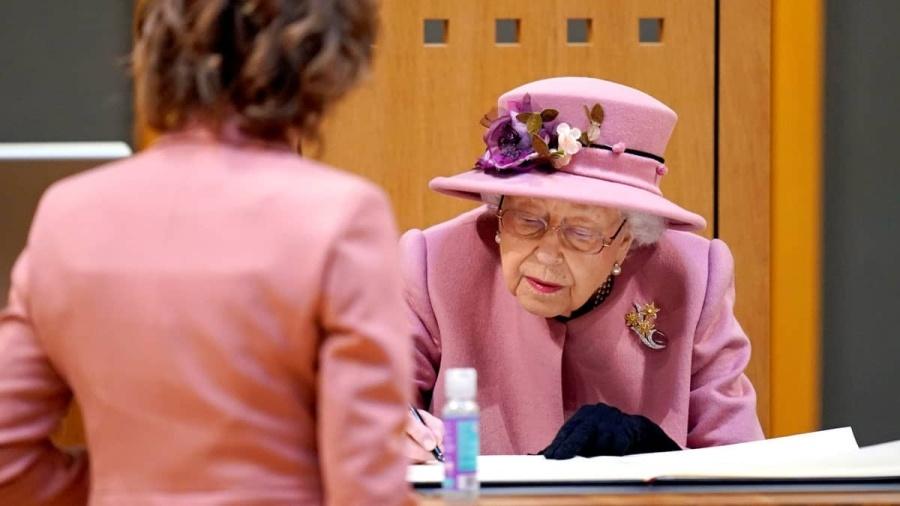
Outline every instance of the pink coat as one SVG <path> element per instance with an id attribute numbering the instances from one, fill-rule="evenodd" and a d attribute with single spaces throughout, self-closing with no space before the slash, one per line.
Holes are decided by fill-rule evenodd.
<path id="1" fill-rule="evenodd" d="M 409 400 L 410 349 L 404 315 L 395 226 L 385 196 L 368 183 L 281 150 L 221 144 L 197 131 L 164 139 L 144 154 L 61 182 L 49 190 L 40 204 L 26 249 L 15 267 L 9 306 L 0 315 L 0 505 L 79 504 L 115 505 L 284 504 L 398 504 L 410 502 L 402 447 Z M 60 452 L 48 440 L 74 394 L 83 409 L 89 458 Z"/>
<path id="2" fill-rule="evenodd" d="M 482 452 L 486 454 L 533 454 L 548 445 L 565 420 L 581 405 L 604 402 L 633 414 L 643 414 L 660 425 L 680 445 L 694 448 L 753 440 L 763 437 L 755 410 L 755 391 L 743 372 L 750 355 L 750 342 L 734 317 L 733 259 L 725 243 L 684 232 L 667 231 L 656 245 L 631 251 L 608 299 L 596 309 L 565 324 L 525 312 L 503 282 L 497 245 L 494 241 L 497 220 L 482 207 L 424 231 L 413 230 L 403 235 L 404 273 L 410 317 L 415 329 L 415 374 L 421 405 L 438 414 L 444 402 L 443 373 L 449 367 L 474 366 L 479 373 L 478 400 L 481 410 Z M 668 337 L 668 348 L 654 351 L 641 343 L 637 335 L 626 326 L 625 317 L 635 303 L 653 302 L 661 308 L 656 327 Z"/>

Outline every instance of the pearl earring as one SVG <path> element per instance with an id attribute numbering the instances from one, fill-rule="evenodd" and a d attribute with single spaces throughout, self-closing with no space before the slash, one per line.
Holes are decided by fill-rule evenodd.
<path id="1" fill-rule="evenodd" d="M 616 262 L 613 266 L 611 272 L 612 276 L 617 276 L 621 274 L 622 270 L 620 265 Z"/>
<path id="2" fill-rule="evenodd" d="M 501 238 L 500 233 L 498 230 L 495 235 L 495 242 L 498 244 L 502 243 L 501 242 Z"/>

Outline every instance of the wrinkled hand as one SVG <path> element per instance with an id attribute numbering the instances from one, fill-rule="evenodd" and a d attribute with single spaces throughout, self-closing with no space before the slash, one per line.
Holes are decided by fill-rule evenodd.
<path id="1" fill-rule="evenodd" d="M 443 422 L 426 411 L 421 409 L 417 410 L 425 422 L 425 426 L 410 413 L 408 417 L 406 429 L 407 437 L 405 453 L 412 463 L 423 463 L 434 459 L 431 450 L 442 444 L 445 431 Z"/>
<path id="2" fill-rule="evenodd" d="M 619 456 L 631 454 L 680 450 L 681 448 L 656 424 L 642 415 L 629 415 L 614 407 L 601 403 L 582 406 L 562 427 L 550 445 L 539 453 L 550 459 L 568 459 L 577 456 L 591 457 L 604 455 L 611 456 Z"/>

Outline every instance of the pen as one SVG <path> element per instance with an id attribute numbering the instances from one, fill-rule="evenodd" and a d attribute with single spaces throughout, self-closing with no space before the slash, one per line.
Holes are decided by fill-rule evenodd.
<path id="1" fill-rule="evenodd" d="M 445 462 L 444 457 L 442 452 L 438 446 L 436 445 L 434 449 L 430 450 L 435 459 L 440 462 Z M 427 427 L 427 425 L 422 417 L 416 408 L 412 405 L 410 405 L 410 409 L 412 413 L 418 421 Z"/>

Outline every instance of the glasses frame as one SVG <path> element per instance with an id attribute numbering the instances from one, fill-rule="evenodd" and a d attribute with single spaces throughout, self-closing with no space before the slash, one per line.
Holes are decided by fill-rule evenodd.
<path id="1" fill-rule="evenodd" d="M 601 253 L 604 249 L 613 244 L 621 232 L 628 218 L 624 218 L 612 236 L 608 238 L 600 235 L 601 245 L 596 251 L 592 250 L 584 251 L 573 246 L 567 239 L 565 235 L 559 232 L 567 225 L 564 218 L 559 225 L 551 227 L 547 219 L 526 212 L 513 209 L 498 209 L 496 215 L 498 219 L 498 229 L 503 230 L 503 216 L 508 212 L 517 212 L 532 215 L 543 224 L 543 231 L 538 234 L 531 236 L 526 236 L 510 231 L 510 233 L 519 238 L 531 240 L 540 240 L 551 230 L 556 232 L 561 244 L 571 250 L 581 253 L 597 255 Z"/>

